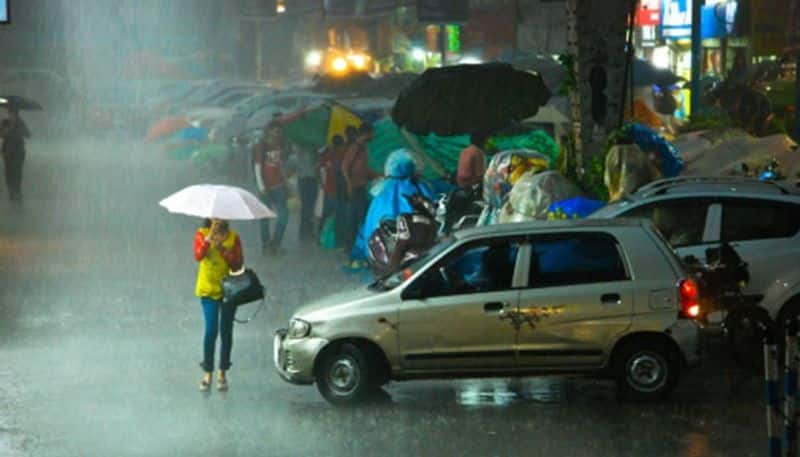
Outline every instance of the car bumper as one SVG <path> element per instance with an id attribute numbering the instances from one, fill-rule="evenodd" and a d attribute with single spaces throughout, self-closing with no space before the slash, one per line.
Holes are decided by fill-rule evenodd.
<path id="1" fill-rule="evenodd" d="M 285 381 L 293 384 L 304 385 L 312 384 L 315 380 L 314 373 L 314 364 L 317 354 L 329 341 L 319 338 L 312 338 L 290 339 L 286 338 L 286 329 L 280 329 L 275 332 L 273 339 L 273 361 L 279 376 Z"/>
<path id="2" fill-rule="evenodd" d="M 701 328 L 695 321 L 687 319 L 683 319 L 678 321 L 668 329 L 668 333 L 676 343 L 682 352 L 687 366 L 691 368 L 698 366 L 705 357 L 706 349 L 705 351 L 704 335 Z"/>

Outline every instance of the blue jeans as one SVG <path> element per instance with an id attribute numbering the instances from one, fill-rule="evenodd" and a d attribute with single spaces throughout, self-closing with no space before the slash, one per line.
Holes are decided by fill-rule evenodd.
<path id="1" fill-rule="evenodd" d="M 207 372 L 212 372 L 214 369 L 214 362 L 215 346 L 218 333 L 221 335 L 221 346 L 219 370 L 228 370 L 231 366 L 230 357 L 232 349 L 233 339 L 233 327 L 236 307 L 222 304 L 222 302 L 209 297 L 201 297 L 201 302 L 203 309 L 205 320 L 205 329 L 203 343 L 204 346 L 202 368 Z"/>
<path id="2" fill-rule="evenodd" d="M 345 252 L 349 254 L 353 247 L 360 228 L 364 221 L 368 208 L 367 191 L 366 187 L 355 187 L 352 194 L 347 202 L 347 226 L 345 236 L 347 237 L 340 246 L 344 246 Z"/>
<path id="3" fill-rule="evenodd" d="M 275 227 L 271 234 L 271 219 L 261 219 L 260 224 L 260 234 L 262 245 L 262 249 L 271 248 L 277 248 L 281 243 L 287 227 L 289 214 L 288 203 L 288 189 L 284 186 L 267 190 L 266 194 L 261 196 L 262 202 L 275 212 L 277 216 Z"/>

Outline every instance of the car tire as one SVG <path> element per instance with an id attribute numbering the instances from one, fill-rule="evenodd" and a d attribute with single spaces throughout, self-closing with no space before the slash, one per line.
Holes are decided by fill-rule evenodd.
<path id="1" fill-rule="evenodd" d="M 367 355 L 361 348 L 351 343 L 343 343 L 324 352 L 316 373 L 316 385 L 321 395 L 328 401 L 333 404 L 342 406 L 356 404 L 366 399 L 377 387 L 377 380 L 375 376 L 374 367 L 370 366 Z"/>
<path id="2" fill-rule="evenodd" d="M 619 349 L 615 357 L 614 372 L 617 387 L 623 398 L 638 401 L 647 401 L 663 399 L 673 391 L 677 384 L 680 375 L 681 365 L 680 355 L 666 342 L 653 338 L 646 338 L 629 342 Z"/>
<path id="3" fill-rule="evenodd" d="M 725 320 L 725 325 L 727 332 L 727 342 L 734 360 L 739 366 L 747 371 L 757 373 L 762 372 L 764 365 L 763 341 L 764 333 L 762 326 L 766 327 L 768 331 L 774 331 L 774 325 L 767 311 L 762 308 L 753 306 L 732 311 Z"/>

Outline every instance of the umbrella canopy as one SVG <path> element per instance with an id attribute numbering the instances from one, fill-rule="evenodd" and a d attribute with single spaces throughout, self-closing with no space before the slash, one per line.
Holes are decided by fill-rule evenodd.
<path id="1" fill-rule="evenodd" d="M 215 218 L 227 220 L 250 220 L 276 217 L 275 213 L 262 203 L 251 193 L 238 187 L 221 185 L 201 184 L 187 187 L 160 201 L 159 204 L 170 212 L 205 218 Z"/>
<path id="2" fill-rule="evenodd" d="M 6 107 L 19 110 L 43 110 L 42 106 L 37 102 L 33 100 L 29 99 L 25 97 L 13 95 L 0 95 L 0 106 Z"/>
<path id="3" fill-rule="evenodd" d="M 347 126 L 360 127 L 362 120 L 356 114 L 341 105 L 333 103 L 326 103 L 316 107 L 299 111 L 278 119 L 283 125 L 284 136 L 291 141 L 303 147 L 307 147 L 316 150 L 330 144 L 332 137 L 338 134 L 344 136 L 344 132 Z"/>
<path id="4" fill-rule="evenodd" d="M 146 135 L 146 139 L 149 141 L 153 141 L 170 135 L 177 131 L 190 127 L 190 125 L 187 120 L 181 117 L 169 117 L 156 122 L 151 126 Z"/>
<path id="5" fill-rule="evenodd" d="M 477 65 L 461 65 L 428 69 L 401 92 L 392 110 L 392 117 L 395 122 L 410 131 L 419 134 L 435 133 L 439 135 L 448 136 L 476 132 L 495 132 L 515 122 L 535 115 L 540 107 L 547 103 L 551 95 L 540 74 L 514 69 L 511 65 L 503 63 L 489 63 Z"/>

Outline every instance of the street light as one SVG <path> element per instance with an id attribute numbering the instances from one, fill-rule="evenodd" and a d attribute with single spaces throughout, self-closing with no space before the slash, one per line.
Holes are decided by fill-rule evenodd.
<path id="1" fill-rule="evenodd" d="M 285 13 L 286 9 L 285 4 L 283 0 L 278 0 L 276 3 L 276 11 L 278 14 L 282 14 Z"/>
<path id="2" fill-rule="evenodd" d="M 317 67 L 321 65 L 323 56 L 321 52 L 317 50 L 313 50 L 308 52 L 306 56 L 305 61 L 306 66 L 311 67 Z"/>
<path id="3" fill-rule="evenodd" d="M 332 65 L 332 69 L 337 72 L 342 72 L 346 71 L 347 67 L 347 63 L 345 59 L 342 57 L 337 57 L 333 60 Z"/>
<path id="4" fill-rule="evenodd" d="M 425 52 L 423 49 L 419 48 L 415 48 L 413 49 L 412 50 L 412 58 L 415 60 L 422 62 L 425 60 Z"/>

